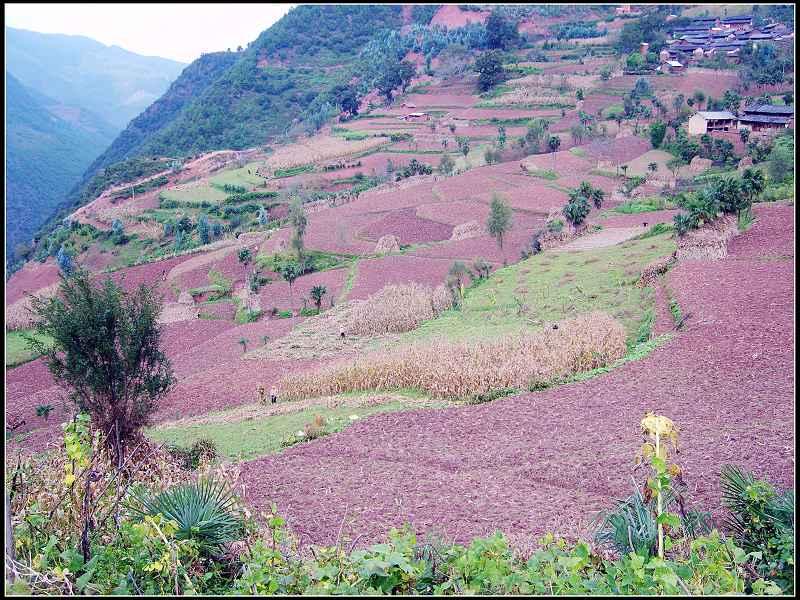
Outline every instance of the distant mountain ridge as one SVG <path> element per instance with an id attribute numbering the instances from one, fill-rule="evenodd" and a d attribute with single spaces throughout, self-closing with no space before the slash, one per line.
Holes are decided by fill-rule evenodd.
<path id="1" fill-rule="evenodd" d="M 11 73 L 6 72 L 6 248 L 9 256 L 17 244 L 28 242 L 36 231 L 46 220 L 93 159 L 113 138 L 117 130 L 88 111 L 70 108 L 24 86 Z M 69 116 L 58 112 L 73 111 Z"/>
<path id="2" fill-rule="evenodd" d="M 68 105 L 86 108 L 120 130 L 161 95 L 186 65 L 170 59 L 142 56 L 115 46 L 107 46 L 87 37 L 56 34 L 47 34 L 6 27 L 6 67 L 23 85 Z"/>

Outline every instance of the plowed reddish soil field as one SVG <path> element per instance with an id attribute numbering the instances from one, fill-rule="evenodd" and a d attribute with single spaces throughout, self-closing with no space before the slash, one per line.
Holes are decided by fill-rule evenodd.
<path id="1" fill-rule="evenodd" d="M 274 500 L 295 530 L 304 532 L 314 543 L 333 543 L 340 527 L 361 545 L 382 538 L 389 527 L 411 522 L 418 532 L 437 530 L 461 542 L 502 528 L 520 542 L 547 531 L 570 536 L 585 534 L 595 512 L 628 493 L 633 460 L 640 443 L 639 420 L 650 409 L 671 417 L 681 429 L 681 452 L 678 459 L 697 505 L 716 511 L 719 506 L 719 470 L 726 463 L 736 463 L 782 486 L 794 485 L 794 405 L 793 330 L 794 260 L 792 247 L 794 208 L 758 207 L 759 222 L 732 244 L 730 258 L 720 261 L 681 262 L 667 278 L 684 314 L 691 314 L 685 330 L 649 356 L 591 380 L 471 407 L 386 414 L 367 418 L 339 434 L 295 447 L 282 453 L 246 464 L 247 500 L 258 509 Z"/>

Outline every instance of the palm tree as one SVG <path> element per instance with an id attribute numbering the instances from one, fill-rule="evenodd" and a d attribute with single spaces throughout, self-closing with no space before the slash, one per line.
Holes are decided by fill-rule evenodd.
<path id="1" fill-rule="evenodd" d="M 550 150 L 553 154 L 554 165 L 555 167 L 555 154 L 558 150 L 561 144 L 561 139 L 557 136 L 554 135 L 549 138 L 548 142 L 548 146 Z"/>
<path id="2" fill-rule="evenodd" d="M 759 195 L 764 191 L 766 184 L 765 178 L 763 172 L 757 169 L 748 168 L 742 173 L 741 182 L 742 190 L 747 200 L 747 205 L 745 211 L 749 214 L 752 204 Z"/>
<path id="3" fill-rule="evenodd" d="M 321 310 L 321 306 L 322 300 L 327 291 L 326 286 L 318 285 L 311 288 L 310 295 L 317 309 L 318 314 Z"/>

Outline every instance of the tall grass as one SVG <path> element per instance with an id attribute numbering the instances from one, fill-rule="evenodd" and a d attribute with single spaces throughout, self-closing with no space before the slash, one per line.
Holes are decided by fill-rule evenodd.
<path id="1" fill-rule="evenodd" d="M 605 313 L 593 312 L 564 322 L 536 333 L 505 338 L 498 341 L 484 341 L 469 343 L 450 343 L 439 340 L 366 356 L 352 362 L 331 366 L 315 371 L 283 378 L 280 383 L 282 396 L 289 400 L 359 391 L 411 388 L 423 391 L 433 398 L 449 400 L 469 400 L 499 389 L 526 389 L 544 386 L 548 383 L 581 372 L 603 367 L 624 356 L 626 351 L 626 332 L 623 325 Z"/>
<path id="2" fill-rule="evenodd" d="M 403 285 L 389 285 L 365 300 L 353 302 L 351 310 L 344 328 L 347 334 L 359 336 L 371 336 L 389 333 L 401 333 L 415 329 L 424 321 L 434 318 L 452 306 L 452 297 L 443 285 L 433 289 L 416 283 Z"/>

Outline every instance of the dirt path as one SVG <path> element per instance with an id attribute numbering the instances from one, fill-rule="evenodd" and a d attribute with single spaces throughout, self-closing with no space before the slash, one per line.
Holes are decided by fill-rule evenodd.
<path id="1" fill-rule="evenodd" d="M 617 227 L 615 228 L 604 228 L 603 230 L 583 236 L 567 244 L 551 249 L 555 252 L 580 251 L 603 248 L 615 245 L 641 234 L 646 230 L 641 227 Z"/>
<path id="2" fill-rule="evenodd" d="M 388 528 L 410 522 L 418 533 L 437 531 L 460 542 L 501 529 L 509 534 L 512 542 L 523 546 L 547 531 L 571 537 L 588 535 L 594 514 L 629 493 L 633 462 L 640 442 L 639 421 L 648 410 L 671 417 L 680 428 L 681 453 L 678 460 L 697 506 L 719 515 L 719 470 L 725 463 L 737 464 L 782 487 L 794 485 L 793 254 L 787 257 L 793 235 L 794 208 L 758 207 L 759 221 L 742 238 L 762 239 L 762 230 L 781 239 L 770 241 L 770 249 L 758 252 L 747 239 L 739 239 L 728 260 L 682 262 L 666 278 L 683 311 L 694 315 L 683 331 L 643 360 L 631 362 L 601 377 L 540 392 L 525 394 L 476 406 L 385 414 L 364 419 L 342 433 L 245 464 L 246 500 L 258 511 L 274 500 L 292 528 L 308 535 L 311 542 L 333 544 L 339 530 L 362 545 L 384 538 Z M 781 259 L 764 260 L 763 256 L 777 253 L 772 246 L 780 249 Z"/>

